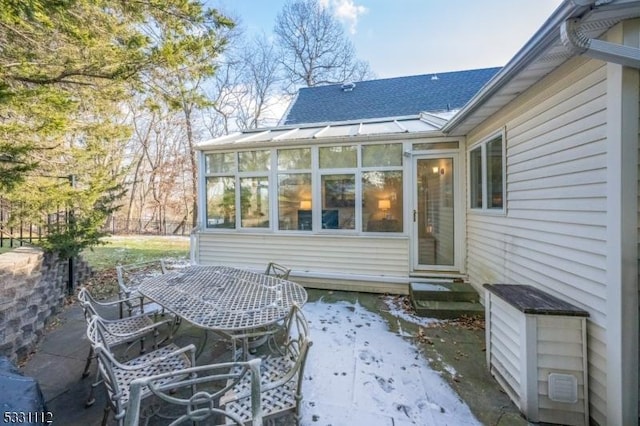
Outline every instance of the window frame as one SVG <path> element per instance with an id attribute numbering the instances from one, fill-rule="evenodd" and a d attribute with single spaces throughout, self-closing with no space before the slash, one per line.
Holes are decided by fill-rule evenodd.
<path id="1" fill-rule="evenodd" d="M 226 231 L 238 229 L 239 210 L 238 187 L 239 182 L 238 177 L 238 159 L 237 152 L 232 150 L 227 150 L 221 151 L 203 153 L 202 160 L 202 166 L 204 171 L 205 171 L 202 182 L 204 194 L 204 202 L 202 207 L 203 227 L 210 231 Z M 208 178 L 232 178 L 234 183 L 234 227 L 219 227 L 209 226 L 208 191 Z M 234 166 L 232 172 L 208 172 L 206 165 L 207 163 L 207 156 L 214 154 L 230 154 L 234 154 Z"/>
<path id="2" fill-rule="evenodd" d="M 315 145 L 281 145 L 262 148 L 256 146 L 237 149 L 228 149 L 202 152 L 201 161 L 202 172 L 200 181 L 203 186 L 201 207 L 202 217 L 201 226 L 209 232 L 236 232 L 298 234 L 321 234 L 363 236 L 384 236 L 395 237 L 405 234 L 407 223 L 405 219 L 406 211 L 406 160 L 403 154 L 400 158 L 400 165 L 363 166 L 363 150 L 372 145 L 399 145 L 402 153 L 405 147 L 403 141 L 337 142 Z M 362 223 L 363 201 L 363 186 L 362 179 L 363 173 L 372 171 L 396 171 L 402 174 L 402 226 L 399 231 L 388 232 L 365 231 L 366 224 Z M 279 229 L 280 215 L 279 197 L 280 187 L 279 174 L 309 174 L 311 179 L 312 225 L 311 230 L 289 229 Z M 355 204 L 354 211 L 355 229 L 322 229 L 322 190 L 321 185 L 324 175 L 353 175 L 355 180 Z M 206 189 L 207 178 L 221 176 L 235 178 L 235 227 L 225 228 L 212 228 L 207 226 L 207 205 L 208 201 Z M 264 177 L 268 178 L 269 208 L 269 227 L 242 227 L 241 186 L 241 178 Z M 355 146 L 356 162 L 355 167 L 320 168 L 320 149 L 331 147 L 348 147 Z M 289 149 L 310 149 L 311 164 L 309 169 L 294 169 L 280 170 L 278 166 L 278 151 Z M 252 151 L 270 151 L 270 166 L 268 170 L 256 171 L 240 171 L 240 153 Z M 206 164 L 206 156 L 213 154 L 234 154 L 235 171 L 226 173 L 207 173 Z"/>
<path id="3" fill-rule="evenodd" d="M 479 142 L 474 144 L 467 149 L 467 180 L 468 194 L 467 198 L 469 211 L 486 214 L 506 215 L 506 129 L 501 129 L 484 138 Z M 487 145 L 499 139 L 501 140 L 501 163 L 502 185 L 502 207 L 489 207 L 489 197 L 488 166 L 489 162 Z M 472 169 L 472 153 L 479 149 L 480 150 L 481 186 L 482 205 L 479 207 L 474 206 L 472 198 L 473 193 L 472 189 L 474 184 Z"/>

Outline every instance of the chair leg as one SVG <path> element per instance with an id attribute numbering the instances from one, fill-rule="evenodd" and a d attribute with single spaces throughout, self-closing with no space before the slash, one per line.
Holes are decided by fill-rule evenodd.
<path id="1" fill-rule="evenodd" d="M 90 344 L 89 354 L 88 354 L 84 370 L 82 374 L 82 378 L 86 378 L 89 374 L 89 371 L 92 360 L 94 357 L 94 353 L 93 348 Z"/>
<path id="2" fill-rule="evenodd" d="M 145 337 L 141 337 L 143 338 L 140 338 L 140 346 L 141 344 L 140 354 L 144 354 L 145 352 Z"/>
<path id="3" fill-rule="evenodd" d="M 101 424 L 102 426 L 106 426 L 108 421 L 109 415 L 111 410 L 110 409 L 110 408 L 108 401 L 105 405 L 102 422 Z"/>
<path id="4" fill-rule="evenodd" d="M 97 370 L 95 379 L 91 385 L 90 391 L 87 400 L 85 404 L 86 408 L 92 406 L 95 402 L 95 388 L 101 383 L 99 370 L 98 372 Z"/>

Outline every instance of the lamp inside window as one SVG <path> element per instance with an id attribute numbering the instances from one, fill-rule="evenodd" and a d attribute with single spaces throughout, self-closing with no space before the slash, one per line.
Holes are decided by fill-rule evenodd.
<path id="1" fill-rule="evenodd" d="M 311 205 L 311 200 L 301 200 L 300 203 L 300 209 L 303 210 L 311 210 L 312 204 Z"/>
<path id="2" fill-rule="evenodd" d="M 390 219 L 390 213 L 389 213 L 391 206 L 390 199 L 381 199 L 379 200 L 378 201 L 378 209 L 382 211 L 385 215 L 385 219 Z"/>

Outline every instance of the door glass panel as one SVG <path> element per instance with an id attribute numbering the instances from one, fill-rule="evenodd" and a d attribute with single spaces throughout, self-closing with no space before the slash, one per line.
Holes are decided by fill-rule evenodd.
<path id="1" fill-rule="evenodd" d="M 454 265 L 454 207 L 453 188 L 454 184 L 453 171 L 453 160 L 449 158 L 417 159 L 417 209 L 417 252 L 419 265 Z"/>

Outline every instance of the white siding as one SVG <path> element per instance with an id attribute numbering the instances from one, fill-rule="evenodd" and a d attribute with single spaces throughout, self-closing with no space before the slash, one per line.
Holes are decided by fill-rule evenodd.
<path id="1" fill-rule="evenodd" d="M 541 315 L 537 317 L 537 366 L 540 422 L 545 422 L 571 424 L 583 424 L 585 417 L 586 396 L 584 391 L 585 355 L 586 342 L 584 340 L 584 317 L 562 317 Z M 578 402 L 574 404 L 561 403 L 555 402 L 549 398 L 549 383 L 548 378 L 551 373 L 567 374 L 577 378 L 578 384 Z"/>
<path id="2" fill-rule="evenodd" d="M 604 422 L 606 391 L 606 359 L 600 355 L 605 353 L 606 299 L 606 112 L 606 69 L 603 62 L 576 57 L 537 84 L 472 132 L 468 138 L 469 147 L 502 127 L 506 127 L 507 183 L 507 214 L 498 216 L 467 211 L 467 236 L 468 240 L 467 269 L 471 283 L 479 288 L 484 282 L 530 284 L 587 310 L 590 314 L 589 338 L 590 394 L 591 413 L 594 420 Z"/>
<path id="3" fill-rule="evenodd" d="M 286 265 L 292 269 L 292 275 L 339 277 L 361 281 L 368 277 L 372 280 L 380 280 L 397 278 L 408 279 L 409 263 L 409 240 L 405 237 L 368 237 L 317 235 L 288 235 L 281 233 L 250 234 L 246 233 L 202 232 L 198 238 L 199 264 L 222 264 L 262 270 L 269 261 L 275 261 Z"/>
<path id="4" fill-rule="evenodd" d="M 520 355 L 522 351 L 520 333 L 520 313 L 505 302 L 496 297 L 492 297 L 490 309 L 486 309 L 487 339 L 487 360 L 493 374 L 513 400 L 518 401 L 522 399 L 520 366 L 521 362 Z"/>

